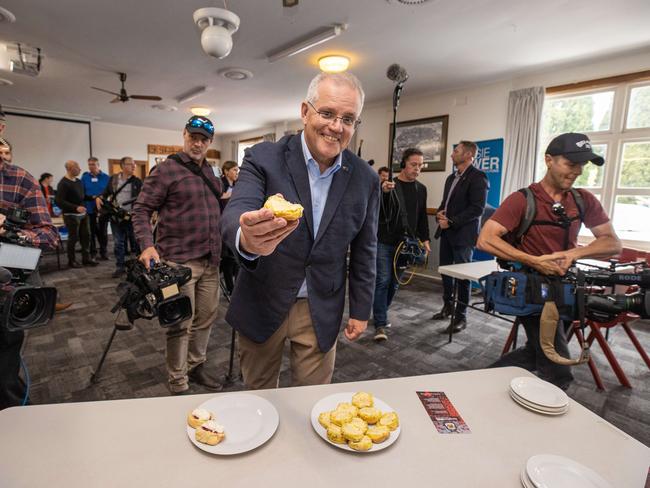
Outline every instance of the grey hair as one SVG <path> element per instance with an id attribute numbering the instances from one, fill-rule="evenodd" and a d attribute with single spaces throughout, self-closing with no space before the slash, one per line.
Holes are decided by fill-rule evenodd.
<path id="1" fill-rule="evenodd" d="M 326 80 L 332 80 L 337 83 L 342 84 L 346 84 L 354 88 L 358 92 L 360 100 L 360 112 L 363 107 L 365 96 L 361 83 L 357 77 L 351 73 L 347 72 L 337 73 L 329 73 L 321 72 L 312 79 L 309 85 L 306 97 L 306 101 L 314 104 L 318 99 L 318 88 L 321 83 Z"/>

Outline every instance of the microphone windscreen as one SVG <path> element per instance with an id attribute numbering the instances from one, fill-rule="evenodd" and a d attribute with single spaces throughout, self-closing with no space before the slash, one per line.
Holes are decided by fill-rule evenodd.
<path id="1" fill-rule="evenodd" d="M 397 83 L 401 83 L 405 82 L 408 78 L 408 74 L 405 69 L 396 63 L 389 66 L 387 70 L 387 77 L 392 81 Z"/>

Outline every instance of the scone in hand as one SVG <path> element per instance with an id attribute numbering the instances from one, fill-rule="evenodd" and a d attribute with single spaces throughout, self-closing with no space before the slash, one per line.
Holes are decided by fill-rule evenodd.
<path id="1" fill-rule="evenodd" d="M 213 420 L 211 420 L 204 423 L 195 430 L 195 439 L 199 442 L 213 446 L 222 441 L 225 437 L 224 427 Z"/>
<path id="2" fill-rule="evenodd" d="M 288 221 L 293 221 L 299 219 L 303 214 L 303 209 L 302 205 L 290 203 L 280 195 L 276 194 L 269 197 L 265 202 L 264 207 L 272 211 L 275 217 L 283 218 Z"/>

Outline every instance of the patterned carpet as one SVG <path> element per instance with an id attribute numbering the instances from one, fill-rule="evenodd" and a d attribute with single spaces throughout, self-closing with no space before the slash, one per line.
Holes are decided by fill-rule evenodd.
<path id="1" fill-rule="evenodd" d="M 98 267 L 58 271 L 55 256 L 49 255 L 43 259 L 42 274 L 47 284 L 57 286 L 62 302 L 74 302 L 74 306 L 58 315 L 50 325 L 30 332 L 23 352 L 31 380 L 31 400 L 35 404 L 168 396 L 164 360 L 164 332 L 155 321 L 139 320 L 132 331 L 118 331 L 98 382 L 91 385 L 90 378 L 113 328 L 114 317 L 109 311 L 117 299 L 115 288 L 118 280 L 111 278 L 114 261 L 104 262 Z M 372 329 L 353 344 L 342 338 L 338 347 L 334 382 L 340 382 L 416 375 L 484 368 L 499 356 L 510 327 L 507 323 L 474 311 L 468 313 L 468 329 L 457 335 L 451 344 L 437 331 L 446 325 L 429 319 L 441 304 L 441 288 L 435 281 L 416 277 L 412 283 L 399 292 L 389 314 L 392 325 L 388 342 L 377 344 L 372 339 Z M 611 331 L 609 342 L 634 388 L 621 387 L 597 344 L 593 349 L 596 361 L 606 386 L 606 392 L 598 391 L 587 365 L 574 368 L 576 379 L 567 392 L 572 398 L 647 445 L 650 440 L 650 373 L 621 327 Z M 222 298 L 221 311 L 210 340 L 208 370 L 216 375 L 225 375 L 228 369 L 231 330 L 223 321 L 226 304 Z M 650 352 L 650 323 L 638 321 L 633 327 L 642 345 Z M 281 386 L 290 384 L 288 361 L 283 366 Z M 241 382 L 236 381 L 229 390 L 243 389 Z M 577 355 L 576 341 L 571 344 L 572 355 Z M 194 385 L 191 392 L 205 392 Z M 523 342 L 523 330 L 518 339 Z"/>

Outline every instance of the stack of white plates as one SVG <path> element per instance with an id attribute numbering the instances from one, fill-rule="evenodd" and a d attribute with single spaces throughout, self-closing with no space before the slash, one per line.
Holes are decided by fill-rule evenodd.
<path id="1" fill-rule="evenodd" d="M 612 488 L 612 485 L 591 469 L 568 458 L 555 455 L 537 455 L 530 458 L 521 473 L 521 482 L 524 488 Z"/>
<path id="2" fill-rule="evenodd" d="M 512 380 L 510 384 L 510 395 L 514 401 L 523 407 L 538 413 L 549 415 L 560 415 L 566 413 L 569 407 L 568 396 L 559 388 L 547 382 L 535 377 L 517 377 Z"/>

